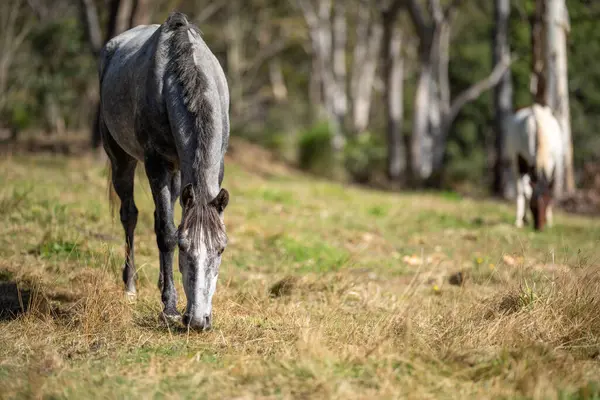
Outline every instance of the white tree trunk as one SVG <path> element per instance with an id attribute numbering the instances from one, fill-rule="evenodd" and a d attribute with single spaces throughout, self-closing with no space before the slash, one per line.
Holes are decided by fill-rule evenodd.
<path id="1" fill-rule="evenodd" d="M 333 72 L 335 84 L 335 90 L 332 101 L 333 101 L 332 107 L 338 124 L 342 128 L 348 108 L 346 84 L 347 77 L 346 66 L 346 47 L 347 33 L 346 14 L 345 1 L 337 0 L 334 5 L 333 28 Z"/>
<path id="2" fill-rule="evenodd" d="M 495 88 L 494 93 L 495 121 L 494 160 L 494 179 L 493 190 L 495 194 L 507 198 L 512 198 L 516 195 L 515 188 L 515 184 L 508 160 L 503 159 L 503 146 L 505 138 L 507 134 L 507 122 L 513 110 L 512 89 L 512 84 L 510 70 L 507 70 L 503 75 L 499 83 Z M 494 13 L 495 23 L 493 40 L 494 44 L 493 55 L 493 64 L 496 65 L 504 59 L 510 56 L 510 49 L 508 41 L 508 35 L 510 12 L 510 0 L 495 0 L 495 4 Z"/>
<path id="3" fill-rule="evenodd" d="M 427 142 L 429 135 L 429 115 L 428 108 L 430 105 L 430 97 L 433 75 L 431 59 L 423 59 L 420 64 L 420 70 L 419 77 L 415 94 L 415 100 L 413 108 L 413 126 L 411 140 L 411 167 L 413 177 L 419 181 L 427 178 L 430 175 L 425 166 L 428 155 L 423 153 L 424 149 L 428 147 Z"/>
<path id="4" fill-rule="evenodd" d="M 240 8 L 238 2 L 230 3 L 229 16 L 226 27 L 227 37 L 227 71 L 231 96 L 231 113 L 237 116 L 243 108 L 242 102 L 243 98 L 242 68 L 243 58 L 243 35 L 241 23 Z"/>
<path id="5" fill-rule="evenodd" d="M 413 177 L 422 182 L 435 174 L 434 178 L 439 178 L 441 175 L 446 147 L 446 140 L 453 122 L 464 105 L 478 97 L 481 93 L 492 88 L 500 79 L 510 64 L 508 59 L 495 65 L 491 74 L 462 92 L 451 101 L 450 87 L 448 77 L 448 68 L 451 14 L 458 2 L 453 2 L 443 10 L 439 1 L 431 0 L 428 4 L 432 22 L 428 24 L 418 0 L 407 0 L 408 11 L 419 35 L 420 73 L 415 95 L 413 125 L 413 132 L 411 140 L 411 170 Z"/>
<path id="6" fill-rule="evenodd" d="M 316 55 L 313 55 L 311 63 L 311 72 L 309 86 L 309 90 L 310 112 L 313 123 L 324 118 L 325 111 L 323 106 L 324 102 L 321 73 L 319 62 Z"/>
<path id="7" fill-rule="evenodd" d="M 313 55 L 316 59 L 316 65 L 318 68 L 324 105 L 328 116 L 330 127 L 333 133 L 332 144 L 334 150 L 338 151 L 342 149 L 345 141 L 340 120 L 344 118 L 340 116 L 343 103 L 336 98 L 340 90 L 337 85 L 333 68 L 333 28 L 330 20 L 332 4 L 331 0 L 318 0 L 318 5 L 316 8 L 310 0 L 295 0 L 302 11 L 309 30 L 313 51 Z"/>
<path id="8" fill-rule="evenodd" d="M 353 94 L 353 119 L 354 131 L 358 133 L 364 132 L 368 128 L 372 98 L 373 87 L 377 66 L 377 61 L 383 34 L 383 29 L 380 23 L 374 21 L 368 40 L 365 58 L 359 67 L 359 71 L 355 76 L 356 81 L 354 84 L 355 91 Z"/>
<path id="9" fill-rule="evenodd" d="M 446 146 L 446 142 L 452 121 L 449 121 L 451 95 L 449 79 L 449 61 L 450 39 L 450 24 L 448 20 L 441 20 L 437 24 L 434 36 L 432 52 L 435 56 L 435 69 L 437 80 L 432 86 L 432 107 L 430 107 L 430 134 L 432 139 L 431 174 L 435 173 L 439 176 L 443 167 Z"/>
<path id="10" fill-rule="evenodd" d="M 564 0 L 547 0 L 546 9 L 546 31 L 547 35 L 546 46 L 547 57 L 546 74 L 548 78 L 547 94 L 550 101 L 549 104 L 553 110 L 562 128 L 563 140 L 565 148 L 564 172 L 565 182 L 557 182 L 557 195 L 561 196 L 565 187 L 567 192 L 571 192 L 575 189 L 572 154 L 572 143 L 569 104 L 567 60 L 567 36 L 569 29 L 568 11 Z"/>
<path id="11" fill-rule="evenodd" d="M 383 54 L 385 89 L 385 103 L 387 119 L 387 170 L 388 178 L 393 181 L 399 180 L 404 173 L 406 168 L 406 155 L 402 133 L 403 107 L 403 84 L 404 62 L 401 52 L 402 44 L 402 32 L 396 25 L 396 16 L 397 10 L 390 10 L 388 14 L 383 12 Z"/>

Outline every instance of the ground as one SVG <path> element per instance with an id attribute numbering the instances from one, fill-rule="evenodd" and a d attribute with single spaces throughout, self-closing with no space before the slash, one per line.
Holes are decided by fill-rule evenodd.
<path id="1" fill-rule="evenodd" d="M 124 247 L 119 217 L 111 218 L 107 198 L 105 166 L 90 156 L 2 155 L 0 169 L 0 304 L 5 311 L 0 322 L 0 385 L 2 398 L 400 398 L 471 398 L 600 399 L 600 220 L 556 212 L 554 227 L 541 233 L 513 228 L 513 204 L 466 199 L 451 193 L 387 193 L 341 185 L 301 175 L 245 145 L 234 143 L 227 161 L 224 185 L 232 196 L 225 215 L 230 244 L 224 254 L 214 306 L 214 329 L 207 333 L 189 332 L 163 325 L 159 318 L 161 303 L 157 287 L 158 259 L 153 227 L 153 203 L 142 169 L 138 168 L 136 198 L 140 214 L 135 238 L 139 293 L 136 302 L 126 300 L 120 278 Z M 180 274 L 176 272 L 180 309 L 185 306 Z"/>

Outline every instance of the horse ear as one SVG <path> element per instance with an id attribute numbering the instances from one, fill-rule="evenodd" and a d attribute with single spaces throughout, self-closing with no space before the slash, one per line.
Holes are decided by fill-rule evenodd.
<path id="1" fill-rule="evenodd" d="M 189 208 L 190 207 L 194 204 L 195 200 L 195 195 L 194 193 L 192 184 L 187 184 L 183 189 L 181 195 L 182 204 L 185 208 Z"/>
<path id="2" fill-rule="evenodd" d="M 223 212 L 226 207 L 227 207 L 229 200 L 229 194 L 227 190 L 223 188 L 222 188 L 217 196 L 211 202 L 212 205 L 215 206 L 219 213 Z"/>

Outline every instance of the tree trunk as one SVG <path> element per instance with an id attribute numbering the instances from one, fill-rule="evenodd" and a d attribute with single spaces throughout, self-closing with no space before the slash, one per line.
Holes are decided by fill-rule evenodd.
<path id="1" fill-rule="evenodd" d="M 308 29 L 312 47 L 313 61 L 313 69 L 317 66 L 324 107 L 327 113 L 330 128 L 332 132 L 332 146 L 335 152 L 343 148 L 345 140 L 342 129 L 342 124 L 345 102 L 340 100 L 340 96 L 345 96 L 345 91 L 343 95 L 337 85 L 333 65 L 333 50 L 335 43 L 333 43 L 333 28 L 330 20 L 332 4 L 331 0 L 318 0 L 317 8 L 310 0 L 295 0 L 303 13 Z M 316 85 L 311 83 L 313 94 Z M 342 9 L 336 9 L 336 15 Z"/>
<path id="2" fill-rule="evenodd" d="M 546 54 L 547 96 L 548 102 L 555 114 L 562 128 L 563 142 L 565 147 L 564 172 L 565 181 L 557 182 L 556 189 L 556 195 L 561 197 L 564 187 L 569 194 L 575 190 L 572 151 L 572 145 L 570 119 L 567 67 L 567 36 L 569 29 L 568 11 L 564 0 L 547 0 L 546 9 Z"/>
<path id="3" fill-rule="evenodd" d="M 149 4 L 150 0 L 134 0 L 133 9 L 131 15 L 129 26 L 134 27 L 140 25 L 145 25 L 150 24 L 150 15 Z"/>
<path id="4" fill-rule="evenodd" d="M 132 13 L 134 10 L 134 5 L 133 0 L 111 0 L 110 5 L 108 25 L 104 42 L 107 42 L 115 36 L 130 28 L 130 22 L 132 19 Z M 98 104 L 91 131 L 91 146 L 93 150 L 98 150 L 101 145 L 101 136 L 99 127 L 100 105 Z M 84 6 L 88 3 L 93 4 L 93 1 L 89 0 L 82 0 Z M 93 8 L 86 7 L 87 13 Z M 91 43 L 92 49 L 93 52 L 94 43 Z M 89 24 L 91 20 L 87 19 L 87 24 Z"/>
<path id="5" fill-rule="evenodd" d="M 352 118 L 354 123 L 357 105 L 356 107 L 355 101 L 359 88 L 358 88 L 362 73 L 364 63 L 367 58 L 370 16 L 368 1 L 360 0 L 358 2 L 358 9 L 356 17 L 355 28 L 356 33 L 352 61 L 352 65 L 350 83 L 350 97 L 352 100 Z"/>
<path id="6" fill-rule="evenodd" d="M 446 143 L 446 136 L 447 132 L 443 125 L 446 119 L 440 95 L 439 81 L 435 79 L 431 80 L 429 100 L 428 115 L 429 129 L 427 133 L 427 139 L 424 141 L 422 149 L 422 168 L 423 174 L 421 178 L 428 185 L 437 186 L 443 165 L 443 161 Z M 434 70 L 436 66 L 434 63 Z"/>
<path id="7" fill-rule="evenodd" d="M 110 0 L 110 12 L 106 40 L 107 41 L 130 28 L 129 24 L 132 18 L 131 18 L 134 7 L 133 0 Z"/>
<path id="8" fill-rule="evenodd" d="M 243 57 L 243 42 L 241 20 L 240 11 L 241 13 L 239 2 L 235 1 L 230 3 L 229 14 L 229 18 L 227 22 L 227 73 L 229 82 L 229 86 L 231 98 L 231 112 L 233 116 L 238 117 L 242 109 L 244 108 L 242 103 L 243 99 L 242 69 Z"/>
<path id="9" fill-rule="evenodd" d="M 353 95 L 353 121 L 354 131 L 358 133 L 364 132 L 368 128 L 372 99 L 373 85 L 376 73 L 378 56 L 382 39 L 383 31 L 382 27 L 378 22 L 374 22 L 372 26 L 368 39 L 366 53 L 365 57 L 356 76 L 357 81 L 355 84 L 356 91 Z"/>
<path id="10" fill-rule="evenodd" d="M 427 154 L 423 154 L 426 147 L 429 134 L 429 112 L 431 88 L 433 79 L 432 62 L 431 58 L 422 58 L 420 65 L 420 70 L 415 95 L 415 99 L 413 109 L 413 126 L 411 138 L 411 172 L 413 180 L 418 184 L 424 179 L 428 178 L 429 172 L 425 167 L 426 161 L 431 156 Z"/>
<path id="11" fill-rule="evenodd" d="M 429 109 L 430 130 L 431 142 L 431 165 L 426 167 L 431 171 L 429 176 L 430 184 L 438 187 L 441 183 L 441 177 L 444 164 L 447 138 L 452 122 L 449 118 L 451 95 L 449 77 L 450 23 L 448 19 L 443 19 L 436 23 L 435 28 L 432 48 L 432 52 L 435 62 L 435 75 L 437 79 L 432 83 L 431 101 L 432 105 Z"/>
<path id="12" fill-rule="evenodd" d="M 440 105 L 438 87 L 440 70 L 436 52 L 434 51 L 435 43 L 439 37 L 438 25 L 440 21 L 439 2 L 428 2 L 430 17 L 426 18 L 420 4 L 417 0 L 404 1 L 419 38 L 419 75 L 413 107 L 413 127 L 410 142 L 410 171 L 413 184 L 420 185 L 431 176 L 433 161 L 433 136 L 440 133 L 430 124 L 439 120 Z M 428 18 L 431 22 L 426 22 Z"/>
<path id="13" fill-rule="evenodd" d="M 415 0 L 406 1 L 408 10 L 419 37 L 420 74 L 415 95 L 413 125 L 413 132 L 411 140 L 411 173 L 415 183 L 420 184 L 427 180 L 435 185 L 441 178 L 446 150 L 446 141 L 453 122 L 464 105 L 474 100 L 485 91 L 496 85 L 510 64 L 508 59 L 496 65 L 489 76 L 474 84 L 450 101 L 451 97 L 448 70 L 451 15 L 460 1 L 454 1 L 443 10 L 439 1 L 428 1 L 431 17 L 425 18 L 419 2 Z M 432 22 L 427 23 L 427 18 Z"/>
<path id="14" fill-rule="evenodd" d="M 493 193 L 497 196 L 507 198 L 513 198 L 515 195 L 515 188 L 510 168 L 509 161 L 503 158 L 503 149 L 504 139 L 507 135 L 507 122 L 513 110 L 512 86 L 510 70 L 507 70 L 502 76 L 499 83 L 495 88 L 494 92 L 495 122 L 495 136 L 494 145 L 495 149 L 494 162 L 494 170 Z M 493 49 L 493 65 L 499 64 L 502 60 L 510 56 L 510 49 L 508 41 L 508 35 L 510 11 L 510 0 L 495 0 L 494 16 L 495 22 L 493 37 L 494 48 Z"/>
<path id="15" fill-rule="evenodd" d="M 542 104 L 547 104 L 546 91 L 545 54 L 544 23 L 543 24 L 545 4 L 543 0 L 535 0 L 535 9 L 530 21 L 531 25 L 531 46 L 532 52 L 531 67 L 530 90 L 534 98 L 535 103 Z"/>
<path id="16" fill-rule="evenodd" d="M 309 102 L 310 100 L 309 109 L 310 117 L 313 124 L 319 121 L 323 118 L 323 107 L 324 101 L 322 84 L 322 80 L 318 58 L 313 49 L 311 64 L 311 70 L 309 86 Z"/>
<path id="17" fill-rule="evenodd" d="M 373 88 L 382 39 L 383 33 L 383 29 L 379 21 L 372 19 L 370 13 L 370 6 L 368 1 L 363 0 L 359 2 L 359 8 L 357 13 L 356 32 L 356 39 L 353 54 L 353 59 L 350 91 L 351 89 L 352 107 L 352 130 L 356 133 L 362 133 L 367 129 L 369 122 L 372 99 Z M 397 14 L 397 10 L 392 12 Z M 398 7 L 394 5 L 395 10 Z"/>
<path id="18" fill-rule="evenodd" d="M 385 104 L 387 119 L 387 170 L 388 178 L 393 181 L 398 181 L 404 173 L 406 168 L 406 154 L 402 135 L 403 105 L 403 75 L 404 61 L 401 54 L 402 40 L 402 32 L 396 25 L 396 21 L 397 9 L 387 11 L 382 14 L 383 26 L 382 55 L 384 66 L 385 92 Z"/>
<path id="19" fill-rule="evenodd" d="M 81 0 L 80 3 L 82 19 L 86 33 L 93 55 L 97 57 L 99 54 L 103 44 L 102 37 L 102 33 L 100 28 L 98 14 L 94 0 Z"/>
<path id="20" fill-rule="evenodd" d="M 333 109 L 337 125 L 341 128 L 344 126 L 344 122 L 348 107 L 346 84 L 347 77 L 346 64 L 346 51 L 347 29 L 345 1 L 335 1 L 334 7 L 332 39 L 333 50 L 332 58 L 333 70 L 333 74 L 335 85 L 335 93 L 334 93 L 331 106 Z"/>

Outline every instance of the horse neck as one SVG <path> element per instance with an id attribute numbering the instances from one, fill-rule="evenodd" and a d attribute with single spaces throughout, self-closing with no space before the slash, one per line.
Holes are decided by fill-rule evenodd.
<path id="1" fill-rule="evenodd" d="M 167 109 L 171 123 L 171 129 L 178 147 L 182 177 L 182 187 L 191 183 L 199 200 L 211 200 L 218 194 L 222 139 L 222 121 L 219 115 L 221 111 L 219 97 L 210 78 L 211 68 L 205 64 L 201 55 L 203 43 L 197 32 L 191 25 L 178 27 L 171 35 L 167 42 L 169 59 L 166 71 L 167 77 L 166 81 L 174 84 L 166 91 L 167 101 Z"/>
<path id="2" fill-rule="evenodd" d="M 539 104 L 535 104 L 532 108 L 533 117 L 535 121 L 535 136 L 536 162 L 535 167 L 538 174 L 543 173 L 549 179 L 553 167 L 549 140 L 549 123 L 547 111 L 547 107 Z"/>

